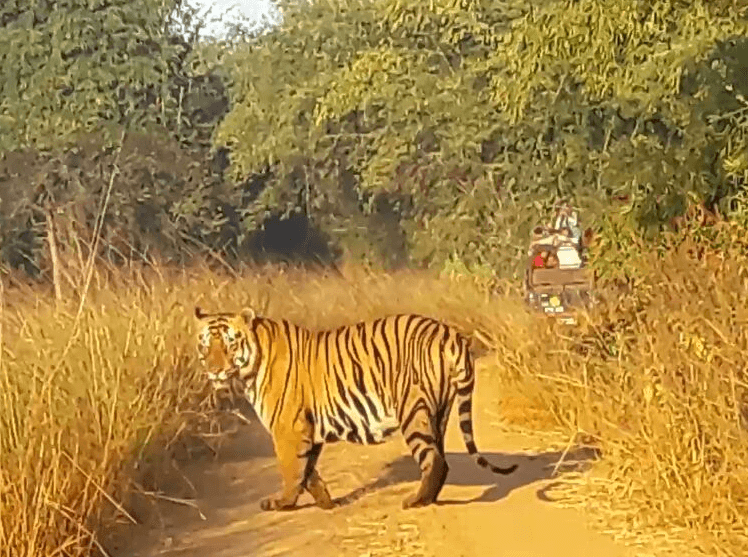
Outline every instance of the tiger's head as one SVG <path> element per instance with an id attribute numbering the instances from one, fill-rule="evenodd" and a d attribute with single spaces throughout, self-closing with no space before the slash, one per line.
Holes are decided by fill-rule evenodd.
<path id="1" fill-rule="evenodd" d="M 206 372 L 214 391 L 234 391 L 233 387 L 247 378 L 241 371 L 252 368 L 257 353 L 250 340 L 252 334 L 250 327 L 256 316 L 254 310 L 247 308 L 238 313 L 206 313 L 199 307 L 195 307 L 195 316 L 197 323 L 198 357 Z"/>

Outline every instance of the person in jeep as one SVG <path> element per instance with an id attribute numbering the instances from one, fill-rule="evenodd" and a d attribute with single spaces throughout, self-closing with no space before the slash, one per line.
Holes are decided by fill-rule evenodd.
<path id="1" fill-rule="evenodd" d="M 538 226 L 534 228 L 528 252 L 529 264 L 525 274 L 526 301 L 533 307 L 566 322 L 574 323 L 573 308 L 587 304 L 592 286 L 592 278 L 586 266 L 586 245 L 591 229 L 582 234 L 577 211 L 568 205 L 561 205 L 556 207 L 556 215 L 552 227 Z"/>

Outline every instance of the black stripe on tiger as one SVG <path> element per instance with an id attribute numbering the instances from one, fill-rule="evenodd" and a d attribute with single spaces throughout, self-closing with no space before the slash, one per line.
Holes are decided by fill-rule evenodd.
<path id="1" fill-rule="evenodd" d="M 332 503 L 326 487 L 315 467 L 322 445 L 342 440 L 370 444 L 379 444 L 399 428 L 421 470 L 421 482 L 418 490 L 403 502 L 405 508 L 433 503 L 442 489 L 448 470 L 444 452 L 444 438 L 451 407 L 457 401 L 460 428 L 467 451 L 479 465 L 500 474 L 510 474 L 517 466 L 497 467 L 479 454 L 473 437 L 472 414 L 472 395 L 474 384 L 474 367 L 467 338 L 450 326 L 431 318 L 414 314 L 393 315 L 325 331 L 312 331 L 283 320 L 273 320 L 255 315 L 253 311 L 208 314 L 196 307 L 199 354 L 209 378 L 217 389 L 238 388 L 253 406 L 260 420 L 272 436 L 283 481 L 282 492 L 261 502 L 264 509 L 293 508 L 302 490 L 310 491 L 319 506 L 330 508 Z"/>

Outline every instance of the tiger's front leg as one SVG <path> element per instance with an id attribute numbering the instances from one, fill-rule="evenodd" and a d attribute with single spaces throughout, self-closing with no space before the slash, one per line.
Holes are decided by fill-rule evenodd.
<path id="1" fill-rule="evenodd" d="M 314 444 L 303 435 L 289 435 L 286 431 L 284 435 L 274 436 L 274 443 L 277 460 L 283 483 L 283 488 L 279 493 L 261 500 L 260 505 L 263 510 L 287 510 L 295 507 L 299 496 L 306 489 L 314 497 L 316 505 L 326 510 L 334 507 L 326 486 L 316 469 L 316 464 L 323 444 Z"/>

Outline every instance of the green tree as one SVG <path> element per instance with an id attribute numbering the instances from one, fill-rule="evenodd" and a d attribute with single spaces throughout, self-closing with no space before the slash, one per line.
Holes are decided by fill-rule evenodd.
<path id="1" fill-rule="evenodd" d="M 102 124 L 122 123 L 129 118 L 143 117 L 136 112 L 147 107 L 156 121 L 164 121 L 174 99 L 168 90 L 173 69 L 185 47 L 167 33 L 167 25 L 177 1 L 71 0 L 9 0 L 0 7 L 0 21 L 4 31 L 0 36 L 0 65 L 3 75 L 0 91 L 0 149 L 5 150 L 27 147 L 48 148 L 75 137 L 77 133 L 98 130 Z"/>
<path id="2" fill-rule="evenodd" d="M 224 188 L 218 171 L 206 164 L 213 127 L 228 106 L 221 80 L 211 59 L 194 50 L 194 35 L 200 23 L 183 0 L 62 0 L 10 0 L 0 4 L 0 68 L 4 77 L 0 84 L 0 231 L 4 261 L 36 273 L 43 266 L 44 240 L 56 220 L 59 248 L 69 247 L 80 255 L 80 246 L 88 244 L 102 209 L 106 211 L 100 246 L 108 256 L 118 259 L 145 256 L 154 248 L 171 257 L 202 250 L 202 243 L 225 247 L 231 212 L 242 204 L 243 188 Z M 193 43 L 183 37 L 193 32 Z"/>
<path id="3" fill-rule="evenodd" d="M 470 268 L 488 267 L 505 272 L 517 271 L 530 228 L 559 196 L 569 199 L 596 217 L 606 211 L 612 195 L 627 199 L 639 224 L 659 224 L 683 209 L 689 191 L 711 201 L 728 199 L 743 184 L 745 125 L 738 114 L 747 85 L 739 76 L 747 31 L 744 9 L 724 3 L 622 0 L 558 0 L 544 3 L 437 0 L 410 4 L 391 0 L 350 0 L 335 2 L 281 2 L 282 25 L 236 48 L 226 67 L 231 77 L 232 109 L 217 131 L 215 144 L 230 147 L 233 176 L 238 180 L 269 168 L 272 177 L 244 219 L 250 229 L 270 211 L 302 211 L 343 241 L 357 230 L 371 228 L 369 216 L 384 204 L 397 210 L 413 263 L 442 263 L 456 257 Z"/>

